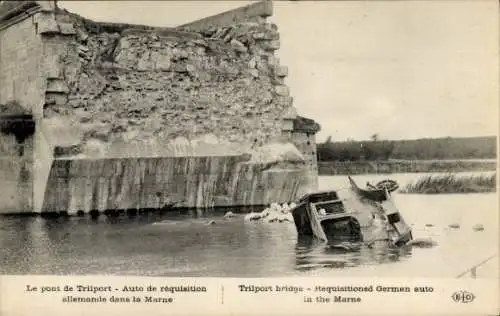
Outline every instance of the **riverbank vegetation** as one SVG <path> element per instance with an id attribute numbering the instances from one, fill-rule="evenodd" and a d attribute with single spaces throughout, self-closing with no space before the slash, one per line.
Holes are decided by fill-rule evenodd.
<path id="1" fill-rule="evenodd" d="M 375 133 L 369 141 L 357 141 L 332 142 L 330 137 L 326 142 L 317 145 L 317 152 L 319 175 L 401 173 L 458 172 L 471 171 L 495 171 L 497 167 L 496 158 L 496 137 L 444 138 L 408 140 L 379 140 Z"/>
<path id="2" fill-rule="evenodd" d="M 432 175 L 426 176 L 408 184 L 399 190 L 400 193 L 429 194 L 458 193 L 479 193 L 496 192 L 496 173 L 488 175 L 474 175 L 462 176 L 453 174 L 439 175 Z"/>
<path id="3" fill-rule="evenodd" d="M 346 175 L 369 174 L 382 174 L 405 173 L 448 173 L 496 171 L 497 165 L 496 160 L 406 160 L 391 160 L 387 161 L 340 161 L 318 162 L 318 171 L 319 175 Z"/>
<path id="4" fill-rule="evenodd" d="M 363 141 L 355 141 L 333 142 L 330 137 L 323 143 L 317 144 L 318 161 L 322 162 L 337 161 L 377 161 L 400 160 L 453 160 L 476 159 L 495 159 L 497 150 L 496 145 L 496 136 L 482 137 L 458 138 L 441 138 L 409 140 L 379 140 L 377 134 L 374 134 L 371 140 Z"/>

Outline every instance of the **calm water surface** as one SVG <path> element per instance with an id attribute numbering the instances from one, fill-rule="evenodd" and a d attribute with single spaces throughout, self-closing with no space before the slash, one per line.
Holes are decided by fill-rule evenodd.
<path id="1" fill-rule="evenodd" d="M 73 274 L 234 277 L 303 276 L 315 275 L 328 276 L 427 277 L 455 277 L 467 268 L 496 253 L 498 248 L 498 194 L 434 195 L 405 195 L 395 193 L 394 198 L 406 221 L 413 226 L 415 238 L 431 238 L 438 244 L 429 248 L 408 247 L 396 250 L 362 248 L 355 251 L 339 251 L 310 240 L 298 240 L 293 223 L 260 223 L 244 221 L 242 214 L 227 220 L 223 218 L 225 210 L 177 212 L 167 215 L 146 215 L 134 217 L 108 218 L 104 216 L 94 219 L 86 217 L 49 220 L 38 218 L 28 218 L 0 217 L 0 274 Z M 347 179 L 341 176 L 320 177 L 320 189 L 346 187 Z M 478 269 L 478 277 L 498 277 L 498 258 Z M 397 174 L 389 176 L 403 185 L 423 174 Z M 372 175 L 354 177 L 360 184 L 384 179 L 388 176 Z M 471 228 L 477 224 L 483 224 L 484 231 L 476 232 Z M 460 228 L 448 228 L 451 223 L 459 224 Z M 216 224 L 208 225 L 209 220 L 214 220 Z"/>

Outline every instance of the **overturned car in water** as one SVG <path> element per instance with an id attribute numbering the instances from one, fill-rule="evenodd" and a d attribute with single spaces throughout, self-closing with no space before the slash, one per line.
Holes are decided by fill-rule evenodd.
<path id="1" fill-rule="evenodd" d="M 406 223 L 391 198 L 391 192 L 395 191 L 398 187 L 397 183 L 391 180 L 380 181 L 375 187 L 368 184 L 367 189 L 361 189 L 352 178 L 348 177 L 349 185 L 346 189 L 316 192 L 305 195 L 300 199 L 295 207 L 291 211 L 299 237 L 306 236 L 312 236 L 330 244 L 351 243 L 362 243 L 369 246 L 376 242 L 385 242 L 392 246 L 398 247 L 406 244 L 413 239 L 411 229 Z"/>

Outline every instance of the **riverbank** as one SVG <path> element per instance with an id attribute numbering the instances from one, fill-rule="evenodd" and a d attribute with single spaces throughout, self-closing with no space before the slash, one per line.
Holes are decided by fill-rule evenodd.
<path id="1" fill-rule="evenodd" d="M 377 161 L 326 161 L 318 162 L 318 171 L 319 175 L 348 175 L 371 174 L 413 173 L 445 173 L 468 172 L 496 171 L 498 161 L 491 159 L 485 160 L 399 160 Z"/>
<path id="2" fill-rule="evenodd" d="M 399 190 L 400 193 L 418 194 L 432 194 L 467 193 L 485 193 L 496 192 L 496 174 L 488 175 L 480 175 L 460 176 L 453 174 L 449 174 L 445 175 L 429 175 L 418 179 L 409 183 Z"/>

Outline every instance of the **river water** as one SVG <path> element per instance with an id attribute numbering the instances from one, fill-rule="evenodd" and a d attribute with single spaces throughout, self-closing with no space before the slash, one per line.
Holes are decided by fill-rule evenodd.
<path id="1" fill-rule="evenodd" d="M 332 249 L 312 240 L 298 240 L 293 223 L 267 223 L 245 222 L 242 214 L 227 220 L 222 217 L 227 210 L 173 212 L 166 215 L 146 215 L 111 218 L 104 216 L 94 219 L 87 217 L 74 217 L 48 220 L 36 217 L 0 217 L 0 274 L 81 274 L 106 275 L 240 277 L 326 276 L 365 277 L 454 277 L 488 257 L 498 253 L 498 194 L 409 195 L 394 193 L 394 199 L 407 223 L 412 225 L 415 239 L 432 239 L 436 244 L 431 247 L 406 247 L 396 251 L 361 249 L 349 252 Z M 394 174 L 389 176 L 377 175 L 366 175 L 353 177 L 360 184 L 391 178 L 403 185 L 424 174 Z M 320 176 L 320 189 L 347 187 L 347 178 L 342 176 Z M 498 256 L 478 269 L 476 277 L 498 277 Z M 475 224 L 483 224 L 484 231 L 473 231 Z M 460 228 L 450 228 L 449 224 L 458 224 Z M 212 220 L 216 221 L 212 226 L 207 223 Z"/>

